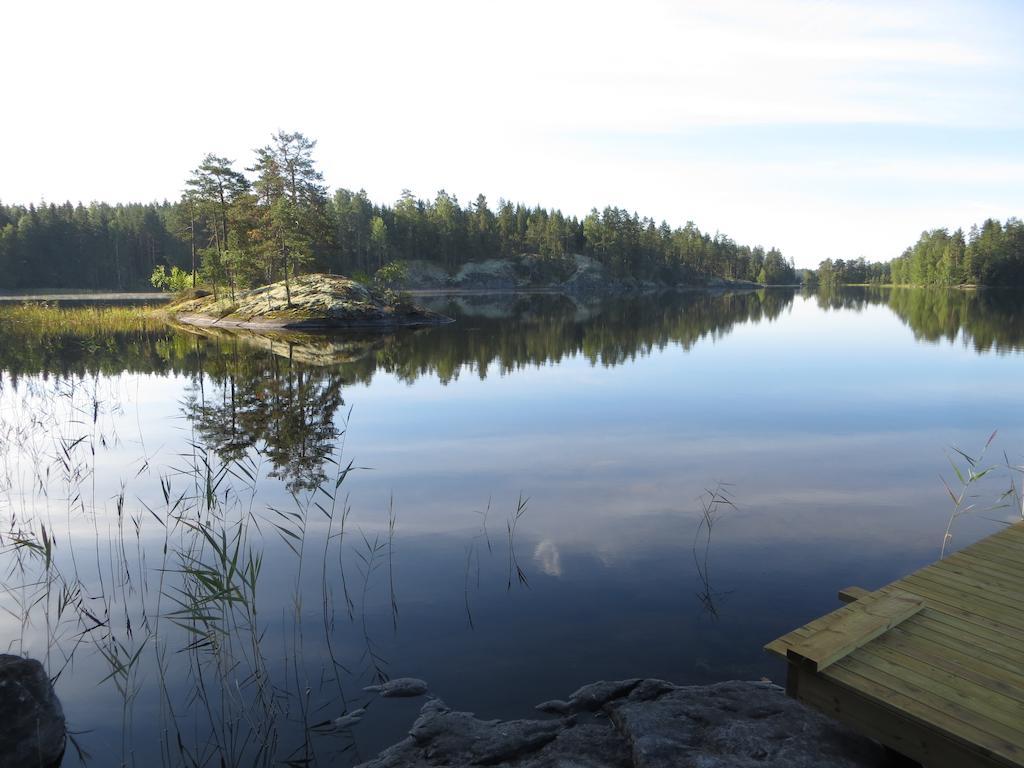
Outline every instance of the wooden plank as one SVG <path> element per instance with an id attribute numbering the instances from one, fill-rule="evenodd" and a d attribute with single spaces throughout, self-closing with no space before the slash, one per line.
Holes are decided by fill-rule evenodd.
<path id="1" fill-rule="evenodd" d="M 943 633 L 963 643 L 969 643 L 1010 659 L 1024 657 L 1024 649 L 1019 642 L 1020 634 L 1005 627 L 994 629 L 940 611 L 934 601 L 928 600 L 926 610 L 915 616 L 913 622 L 901 625 L 909 631 L 914 631 L 919 627 L 924 631 L 931 633 Z"/>
<path id="2" fill-rule="evenodd" d="M 990 546 L 990 542 L 983 540 L 967 547 L 948 553 L 946 559 L 950 558 L 956 555 L 968 555 L 994 561 L 1013 573 L 1020 573 L 1020 563 L 1018 559 L 1012 552 L 1008 553 L 1007 549 L 1003 547 L 997 549 Z"/>
<path id="3" fill-rule="evenodd" d="M 919 639 L 925 639 L 970 656 L 983 659 L 992 664 L 1012 672 L 1024 670 L 1024 651 L 1019 647 L 998 644 L 986 637 L 982 637 L 958 630 L 953 626 L 939 621 L 929 622 L 923 621 L 906 622 L 897 628 L 902 632 Z M 923 616 L 924 612 L 917 616 Z"/>
<path id="4" fill-rule="evenodd" d="M 977 554 L 964 550 L 952 554 L 940 562 L 950 563 L 965 567 L 984 575 L 1014 584 L 1024 584 L 1024 569 L 1005 565 L 986 559 Z"/>
<path id="5" fill-rule="evenodd" d="M 900 581 L 901 591 L 919 594 L 926 597 L 931 594 L 944 596 L 947 603 L 965 608 L 972 614 L 1024 631 L 1024 617 L 1016 606 L 1005 604 L 996 598 L 987 596 L 983 591 L 965 585 L 937 580 L 921 575 L 915 575 Z"/>
<path id="6" fill-rule="evenodd" d="M 993 535 L 994 537 L 1006 541 L 1016 541 L 1020 545 L 1024 540 L 1024 524 L 1019 522 L 1008 525 L 1002 530 Z"/>
<path id="7" fill-rule="evenodd" d="M 922 692 L 922 700 L 939 708 L 949 709 L 955 704 L 974 719 L 970 721 L 981 730 L 1000 736 L 1024 748 L 1024 703 L 984 685 L 952 673 L 943 668 L 896 649 L 874 643 L 857 650 L 856 655 L 843 660 L 843 667 L 856 671 L 862 665 L 870 666 L 890 678 L 894 688 L 897 680 Z"/>
<path id="8" fill-rule="evenodd" d="M 881 669 L 884 665 L 873 663 L 868 659 L 856 659 L 848 657 L 832 667 L 826 674 L 837 677 L 852 674 L 881 687 L 892 702 L 909 713 L 927 712 L 931 723 L 951 733 L 967 739 L 970 743 L 1011 760 L 1024 760 L 1024 743 L 1019 732 L 987 717 L 962 703 L 938 695 L 933 691 L 920 685 L 921 680 L 908 680 L 912 675 L 896 667 Z M 900 677 L 893 677 L 893 669 L 901 673 Z"/>
<path id="9" fill-rule="evenodd" d="M 868 603 L 856 603 L 856 610 L 849 611 L 827 627 L 792 644 L 787 653 L 788 658 L 810 666 L 815 671 L 822 671 L 854 650 L 877 637 L 921 610 L 925 606 L 922 601 L 903 596 L 891 594 L 885 598 Z"/>
<path id="10" fill-rule="evenodd" d="M 944 733 L 921 718 L 912 717 L 883 699 L 879 701 L 866 698 L 859 690 L 833 680 L 826 680 L 806 670 L 798 670 L 793 673 L 797 678 L 798 699 L 847 724 L 859 732 L 929 768 L 963 768 L 968 765 L 983 768 L 1005 768 L 1014 764 L 995 755 L 985 753 L 972 746 L 970 742 Z"/>
<path id="11" fill-rule="evenodd" d="M 997 534 L 986 539 L 979 539 L 978 541 L 968 545 L 961 550 L 963 552 L 974 549 L 988 549 L 992 547 L 996 547 L 1007 550 L 1008 556 L 1015 558 L 1020 556 L 1021 547 L 1019 541 L 1016 537 L 1002 538 Z"/>
<path id="12" fill-rule="evenodd" d="M 854 602 L 863 598 L 870 594 L 870 591 L 854 586 L 850 586 L 838 591 L 838 599 L 842 602 L 846 604 Z"/>
<path id="13" fill-rule="evenodd" d="M 976 595 L 995 605 L 1005 606 L 1014 614 L 1019 613 L 1020 606 L 1024 605 L 1024 596 L 1017 596 L 1011 591 L 995 586 L 978 583 L 977 580 L 950 569 L 945 571 L 936 570 L 928 572 L 917 573 L 912 577 L 908 577 L 908 581 L 913 582 L 918 580 L 927 581 L 937 586 L 950 588 L 966 595 Z"/>
<path id="14" fill-rule="evenodd" d="M 1009 524 L 1004 528 L 988 538 L 997 538 L 1001 540 L 1024 542 L 1024 521 L 1020 521 Z"/>
<path id="15" fill-rule="evenodd" d="M 975 553 L 981 553 L 990 558 L 1000 560 L 1011 566 L 1019 566 L 1024 565 L 1024 551 L 1020 547 L 995 540 L 986 539 L 971 545 L 959 551 Z"/>
<path id="16" fill-rule="evenodd" d="M 845 605 L 822 616 L 817 617 L 801 627 L 788 633 L 765 645 L 763 649 L 785 656 L 785 650 L 796 641 L 796 637 L 805 637 L 814 632 L 827 627 L 839 620 L 851 611 L 857 610 L 859 606 Z M 885 597 L 879 593 L 873 592 L 862 598 L 864 605 Z"/>
<path id="17" fill-rule="evenodd" d="M 1024 752 L 1020 745 L 980 729 L 974 724 L 961 719 L 962 709 L 952 705 L 948 708 L 936 708 L 920 698 L 922 692 L 907 684 L 900 684 L 897 690 L 886 675 L 868 670 L 868 676 L 862 674 L 863 668 L 853 671 L 838 663 L 824 673 L 824 679 L 842 683 L 864 695 L 879 708 L 885 706 L 893 708 L 907 716 L 947 734 L 970 749 L 985 757 L 997 758 L 1013 766 L 1024 766 Z M 960 763 L 964 766 L 976 765 L 976 760 Z M 803 691 L 803 678 L 800 683 Z"/>
<path id="18" fill-rule="evenodd" d="M 913 632 L 919 627 L 926 633 L 941 633 L 960 643 L 968 643 L 972 646 L 988 648 L 1000 658 L 1012 660 L 1019 659 L 1024 665 L 1024 648 L 1020 641 L 1020 634 L 1007 627 L 976 616 L 960 606 L 951 606 L 930 597 L 926 601 L 926 609 L 899 626 Z M 843 608 L 821 617 L 779 638 L 781 649 L 772 642 L 765 647 L 769 650 L 780 655 L 799 638 L 808 636 L 816 630 L 828 625 L 849 609 Z M 881 594 L 873 591 L 872 596 Z M 882 590 L 894 588 L 887 587 Z"/>
<path id="19" fill-rule="evenodd" d="M 883 592 L 894 590 L 901 594 L 909 593 L 920 598 L 924 598 L 930 607 L 994 631 L 1006 633 L 1016 631 L 1024 631 L 1024 620 L 1005 620 L 1005 614 L 1001 614 L 998 619 L 992 617 L 989 612 L 980 610 L 962 595 L 950 595 L 947 591 L 932 588 L 928 582 L 920 582 L 912 584 L 903 579 L 896 587 L 883 588 Z"/>
<path id="20" fill-rule="evenodd" d="M 917 576 L 958 583 L 984 590 L 986 594 L 999 598 L 1000 602 L 1010 601 L 1013 606 L 1024 606 L 1024 583 L 1017 585 L 1007 579 L 996 578 L 979 570 L 966 567 L 958 563 L 948 563 L 925 572 L 919 572 Z"/>
<path id="21" fill-rule="evenodd" d="M 946 644 L 939 641 L 940 635 L 932 637 L 914 634 L 905 629 L 906 623 L 877 639 L 871 646 L 895 650 L 925 662 L 950 673 L 984 686 L 1024 704 L 1024 667 L 1013 665 L 999 666 L 990 654 L 973 655 L 969 651 L 974 647 L 968 644 L 958 647 L 954 643 Z"/>

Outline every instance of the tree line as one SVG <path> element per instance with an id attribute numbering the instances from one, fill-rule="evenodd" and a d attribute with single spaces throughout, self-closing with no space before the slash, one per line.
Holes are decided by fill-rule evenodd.
<path id="1" fill-rule="evenodd" d="M 972 226 L 966 236 L 960 228 L 951 234 L 946 228 L 923 232 L 915 245 L 906 249 L 902 255 L 890 262 L 891 282 L 902 285 L 957 285 L 1024 286 L 1024 221 L 1011 217 L 1005 223 L 989 218 L 980 226 Z"/>
<path id="2" fill-rule="evenodd" d="M 937 286 L 975 285 L 1024 287 L 1024 221 L 1010 217 L 1005 223 L 989 218 L 980 226 L 972 226 L 966 235 L 961 228 L 952 232 L 944 228 L 923 232 L 915 244 L 905 249 L 900 256 L 888 262 L 867 262 L 862 258 L 850 261 L 825 259 L 814 272 L 805 270 L 804 283 L 831 286 L 847 284 L 879 284 Z"/>
<path id="3" fill-rule="evenodd" d="M 811 285 L 832 286 L 848 284 L 888 284 L 890 280 L 890 266 L 888 262 L 869 262 L 862 257 L 855 260 L 827 259 L 821 262 L 816 272 L 805 275 L 804 282 Z"/>
<path id="4" fill-rule="evenodd" d="M 313 158 L 316 142 L 299 133 L 278 132 L 244 167 L 211 152 L 186 177 L 182 194 L 173 202 L 115 205 L 105 203 L 0 205 L 0 271 L 5 289 L 57 288 L 130 289 L 146 288 L 155 269 L 176 268 L 188 278 L 228 292 L 314 270 L 369 277 L 388 264 L 418 260 L 434 262 L 453 273 L 468 262 L 533 253 L 556 261 L 577 253 L 593 257 L 615 276 L 677 283 L 701 274 L 771 284 L 792 284 L 799 281 L 792 263 L 778 249 L 740 245 L 724 234 L 703 232 L 691 222 L 677 228 L 617 207 L 594 209 L 582 219 L 553 210 L 500 200 L 494 208 L 482 194 L 466 206 L 443 189 L 427 201 L 406 190 L 393 205 L 373 203 L 364 191 L 328 190 Z"/>

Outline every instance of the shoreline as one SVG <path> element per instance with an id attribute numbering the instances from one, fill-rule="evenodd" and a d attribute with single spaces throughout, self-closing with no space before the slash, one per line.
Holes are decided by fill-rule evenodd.
<path id="1" fill-rule="evenodd" d="M 585 768 L 680 768 L 684 766 L 783 766 L 795 768 L 873 768 L 885 762 L 885 748 L 787 696 L 782 688 L 768 681 L 729 681 L 706 685 L 677 685 L 660 679 L 638 679 L 599 681 L 579 688 L 568 699 L 543 702 L 534 708 L 548 717 L 502 721 L 480 719 L 470 712 L 456 711 L 436 697 L 426 700 L 406 737 L 355 768 L 440 768 L 444 766 L 488 765 L 497 768 L 547 768 L 564 765 Z M 364 710 L 356 710 L 333 721 L 338 731 L 356 727 Z"/>

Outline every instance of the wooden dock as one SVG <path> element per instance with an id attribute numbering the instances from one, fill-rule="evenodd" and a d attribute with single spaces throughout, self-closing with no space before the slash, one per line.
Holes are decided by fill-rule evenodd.
<path id="1" fill-rule="evenodd" d="M 769 643 L 765 649 L 788 660 L 787 693 L 929 768 L 968 768 L 974 766 L 1024 767 L 1024 523 L 1018 523 L 874 592 L 849 587 L 838 595 L 847 605 Z"/>

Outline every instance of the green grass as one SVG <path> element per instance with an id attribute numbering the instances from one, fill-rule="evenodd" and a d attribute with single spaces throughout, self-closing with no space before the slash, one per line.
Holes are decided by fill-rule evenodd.
<path id="1" fill-rule="evenodd" d="M 154 307 L 138 306 L 113 306 L 63 307 L 41 302 L 27 302 L 19 304 L 0 305 L 0 332 L 6 340 L 19 337 L 72 336 L 87 338 L 116 333 L 144 333 L 164 329 L 166 324 Z"/>

